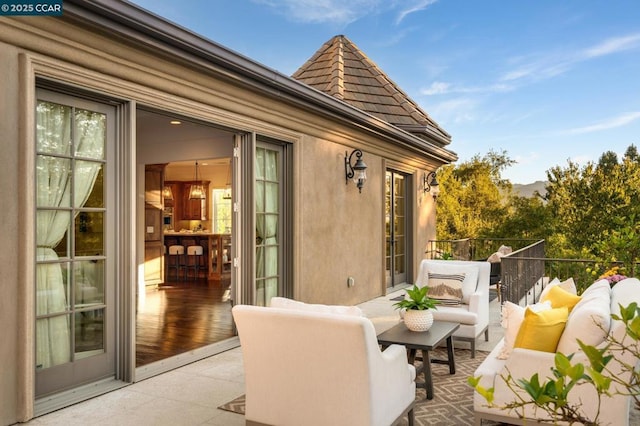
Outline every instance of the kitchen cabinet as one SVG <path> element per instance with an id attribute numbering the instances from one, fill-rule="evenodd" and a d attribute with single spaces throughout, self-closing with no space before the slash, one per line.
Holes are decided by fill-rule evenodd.
<path id="1" fill-rule="evenodd" d="M 196 184 L 196 182 L 187 182 L 183 183 L 182 194 L 183 194 L 182 217 L 183 220 L 205 220 L 208 218 L 209 190 L 209 182 L 203 181 L 202 183 L 207 199 L 195 200 L 189 198 L 190 191 L 192 185 Z"/>
<path id="2" fill-rule="evenodd" d="M 213 234 L 209 239 L 210 246 L 209 251 L 211 257 L 210 262 L 211 267 L 209 271 L 209 279 L 218 280 L 226 278 L 230 278 L 232 264 L 231 251 L 231 234 Z"/>
<path id="3" fill-rule="evenodd" d="M 184 220 L 207 220 L 209 213 L 209 199 L 199 200 L 191 200 L 189 197 L 191 186 L 196 181 L 166 181 L 164 184 L 171 187 L 174 199 L 172 200 L 165 200 L 165 206 L 173 208 L 173 217 L 175 221 Z M 208 198 L 209 196 L 209 181 L 201 181 Z"/>
<path id="4" fill-rule="evenodd" d="M 164 208 L 162 195 L 163 183 L 163 179 L 165 164 L 145 165 L 145 226 L 144 230 L 145 240 L 144 269 L 145 285 L 156 285 L 162 283 L 164 279 L 164 266 L 162 222 Z"/>

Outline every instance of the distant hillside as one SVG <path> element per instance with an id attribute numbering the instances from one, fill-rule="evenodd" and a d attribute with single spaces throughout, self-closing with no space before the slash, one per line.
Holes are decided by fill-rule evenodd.
<path id="1" fill-rule="evenodd" d="M 528 184 L 513 184 L 513 193 L 525 197 L 532 197 L 537 190 L 543 196 L 546 194 L 545 187 L 547 183 L 546 181 L 538 181 Z"/>

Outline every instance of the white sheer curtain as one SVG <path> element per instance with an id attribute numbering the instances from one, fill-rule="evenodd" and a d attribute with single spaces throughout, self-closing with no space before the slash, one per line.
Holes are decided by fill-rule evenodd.
<path id="1" fill-rule="evenodd" d="M 278 158 L 279 152 L 260 148 L 257 153 L 256 169 L 256 176 L 263 181 L 256 182 L 256 212 L 258 212 L 256 220 L 256 229 L 259 242 L 256 253 L 256 270 L 259 278 L 265 278 L 257 282 L 262 283 L 256 290 L 256 298 L 259 304 L 268 305 L 271 298 L 278 295 L 278 286 L 279 276 L 278 265 L 279 261 L 278 256 L 279 250 L 278 233 L 279 209 L 279 181 Z"/>
<path id="2" fill-rule="evenodd" d="M 38 368 L 46 368 L 70 361 L 69 316 L 64 312 L 69 309 L 68 266 L 61 262 L 55 249 L 70 229 L 71 222 L 71 199 L 75 208 L 83 206 L 91 192 L 102 163 L 90 161 L 77 161 L 72 169 L 72 156 L 102 159 L 104 154 L 105 132 L 105 118 L 103 114 L 82 110 L 75 111 L 70 107 L 47 102 L 39 102 L 37 108 L 37 149 L 40 153 L 36 160 L 37 182 L 37 211 L 36 229 L 37 251 L 36 289 L 36 313 L 39 318 L 36 327 L 36 359 Z"/>

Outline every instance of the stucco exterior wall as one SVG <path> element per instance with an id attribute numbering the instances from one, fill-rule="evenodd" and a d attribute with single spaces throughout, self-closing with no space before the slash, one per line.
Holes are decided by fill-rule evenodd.
<path id="1" fill-rule="evenodd" d="M 21 296 L 18 270 L 19 258 L 16 251 L 24 238 L 20 232 L 19 200 L 22 183 L 18 179 L 19 171 L 18 166 L 20 162 L 19 147 L 17 143 L 19 130 L 18 79 L 18 50 L 0 42 L 0 75 L 3 75 L 2 92 L 0 99 L 0 194 L 2 201 L 2 220 L 0 220 L 0 235 L 2 235 L 2 248 L 0 252 L 0 324 L 2 324 L 0 351 L 0 424 L 9 424 L 16 420 L 15 410 L 18 396 L 18 374 L 19 320 L 20 314 L 17 302 Z"/>
<path id="2" fill-rule="evenodd" d="M 0 153 L 0 190 L 3 206 L 0 230 L 6 250 L 0 250 L 0 320 L 3 326 L 0 354 L 0 425 L 28 419 L 32 415 L 33 367 L 28 350 L 33 348 L 34 297 L 33 246 L 33 207 L 34 185 L 32 172 L 23 172 L 32 179 L 20 179 L 24 166 L 33 167 L 33 159 L 24 158 L 20 140 L 26 140 L 33 122 L 32 105 L 20 88 L 27 77 L 19 66 L 21 59 L 30 58 L 44 64 L 42 75 L 70 85 L 84 88 L 143 105 L 164 109 L 243 131 L 252 131 L 292 143 L 294 152 L 293 196 L 295 205 L 294 220 L 294 297 L 312 303 L 355 304 L 385 294 L 384 243 L 385 161 L 389 159 L 401 164 L 416 185 L 424 170 L 432 170 L 438 166 L 401 147 L 395 146 L 358 127 L 345 125 L 296 107 L 274 95 L 259 94 L 237 81 L 215 77 L 215 72 L 203 66 L 187 65 L 90 30 L 69 24 L 62 25 L 56 18 L 0 19 L 0 73 L 3 77 L 0 98 L 0 131 L 2 146 Z M 428 240 L 435 237 L 433 202 L 428 194 L 416 206 L 413 216 L 413 270 L 410 275 L 414 278 Z M 356 148 L 363 150 L 368 179 L 361 194 L 352 181 L 345 185 L 344 156 Z M 130 191 L 135 192 L 137 182 L 129 182 Z M 353 277 L 355 286 L 347 287 L 348 277 Z"/>

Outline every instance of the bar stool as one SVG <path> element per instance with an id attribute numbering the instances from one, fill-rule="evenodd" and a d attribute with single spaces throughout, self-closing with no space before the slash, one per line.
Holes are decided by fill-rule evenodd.
<path id="1" fill-rule="evenodd" d="M 202 261 L 204 258 L 204 248 L 200 245 L 191 245 L 187 247 L 187 255 L 186 270 L 185 275 L 188 279 L 188 273 L 191 268 L 194 272 L 194 279 L 198 279 L 199 275 L 200 267 L 204 266 Z"/>
<path id="2" fill-rule="evenodd" d="M 184 246 L 180 245 L 171 245 L 168 250 L 167 267 L 167 278 L 171 278 L 170 277 L 171 268 L 175 270 L 175 277 L 177 281 L 181 271 L 185 267 L 185 279 L 186 277 L 186 266 L 184 256 L 185 253 Z"/>

